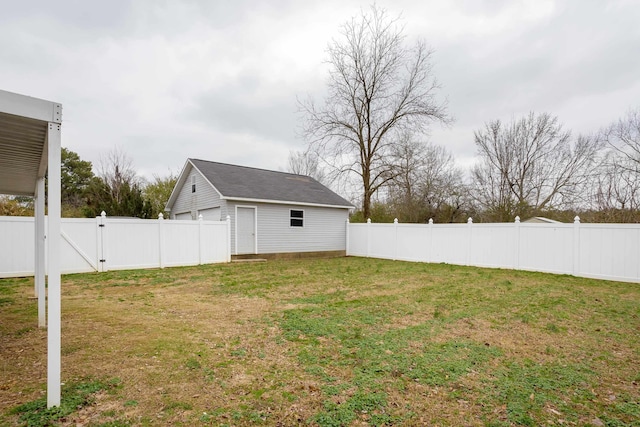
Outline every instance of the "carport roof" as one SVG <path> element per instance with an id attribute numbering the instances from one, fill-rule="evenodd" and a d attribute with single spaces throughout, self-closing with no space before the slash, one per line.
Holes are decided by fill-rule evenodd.
<path id="1" fill-rule="evenodd" d="M 47 167 L 47 128 L 50 123 L 61 123 L 62 117 L 62 104 L 0 90 L 0 194 L 24 195 L 31 196 L 35 194 L 37 180 L 45 175 Z"/>

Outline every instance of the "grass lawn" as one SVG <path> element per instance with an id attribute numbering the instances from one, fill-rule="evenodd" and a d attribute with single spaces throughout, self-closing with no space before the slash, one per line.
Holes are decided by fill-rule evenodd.
<path id="1" fill-rule="evenodd" d="M 62 333 L 63 407 L 55 413 L 42 410 L 46 381 L 46 330 L 38 330 L 32 278 L 0 280 L 0 425 L 43 425 L 120 426 L 137 425 L 317 426 L 414 425 L 463 426 L 563 425 L 640 426 L 640 285 L 526 272 L 355 258 L 278 261 L 72 275 L 62 277 Z"/>

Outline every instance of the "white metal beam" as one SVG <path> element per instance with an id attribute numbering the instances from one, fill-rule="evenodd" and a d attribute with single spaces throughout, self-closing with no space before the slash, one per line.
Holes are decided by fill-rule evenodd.
<path id="1" fill-rule="evenodd" d="M 48 340 L 47 407 L 60 406 L 61 396 L 61 281 L 60 277 L 61 201 L 61 125 L 57 123 L 49 123 L 47 134 L 48 156 L 48 232 L 47 237 L 48 271 L 47 283 L 48 287 Z"/>
<path id="2" fill-rule="evenodd" d="M 34 204 L 35 210 L 35 278 L 35 294 L 38 299 L 38 326 L 42 328 L 46 326 L 46 322 L 45 317 L 46 313 L 45 298 L 46 294 L 45 285 L 45 177 L 40 177 L 37 181 Z"/>
<path id="3" fill-rule="evenodd" d="M 56 123 L 61 123 L 62 119 L 62 108 L 61 104 L 55 103 L 48 101 L 6 91 L 0 89 L 0 112 L 47 122 Z"/>

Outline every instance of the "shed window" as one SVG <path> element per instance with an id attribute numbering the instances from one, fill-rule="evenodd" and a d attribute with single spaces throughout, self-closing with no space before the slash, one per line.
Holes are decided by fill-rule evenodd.
<path id="1" fill-rule="evenodd" d="M 290 226 L 293 227 L 303 227 L 304 217 L 304 211 L 300 210 L 290 210 Z"/>
<path id="2" fill-rule="evenodd" d="M 194 193 L 196 192 L 196 176 L 194 175 L 192 176 L 191 177 L 191 192 Z"/>

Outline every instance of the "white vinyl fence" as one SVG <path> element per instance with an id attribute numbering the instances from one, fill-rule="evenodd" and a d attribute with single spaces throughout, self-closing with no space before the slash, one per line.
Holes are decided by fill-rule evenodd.
<path id="1" fill-rule="evenodd" d="M 62 218 L 61 223 L 61 273 L 70 273 L 193 265 L 230 262 L 230 220 L 220 221 L 164 220 L 161 215 L 157 220 L 110 218 L 104 215 L 93 219 L 80 219 Z M 0 278 L 8 277 L 34 276 L 34 217 L 0 217 Z"/>
<path id="2" fill-rule="evenodd" d="M 347 255 L 399 260 L 539 271 L 619 281 L 640 282 L 640 224 L 581 224 L 576 216 L 575 224 L 560 224 L 520 223 L 518 219 L 515 223 L 499 223 L 473 224 L 470 218 L 468 224 L 398 224 L 396 220 L 395 224 L 347 224 Z"/>

